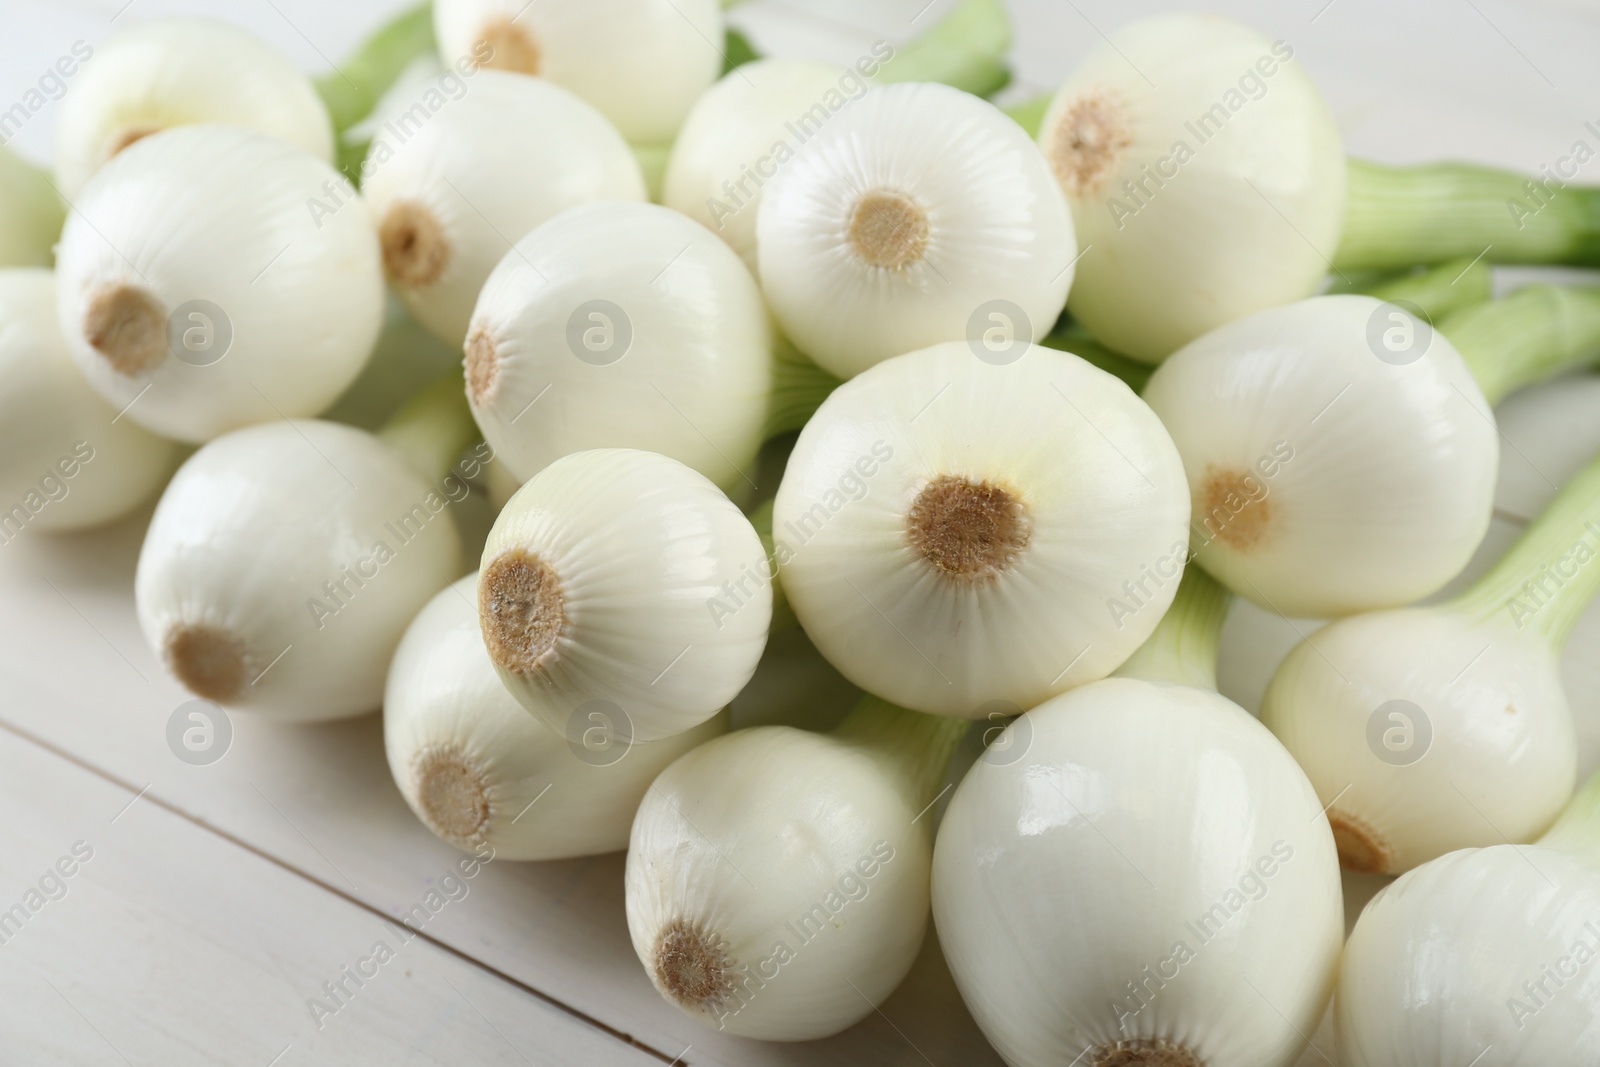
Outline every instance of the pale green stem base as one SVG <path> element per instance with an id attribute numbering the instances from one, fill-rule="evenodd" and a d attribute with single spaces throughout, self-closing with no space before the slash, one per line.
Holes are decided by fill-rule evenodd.
<path id="1" fill-rule="evenodd" d="M 1491 301 L 1493 276 L 1490 264 L 1481 258 L 1477 260 L 1455 260 L 1434 267 L 1394 274 L 1384 274 L 1381 279 L 1368 284 L 1358 284 L 1348 291 L 1364 293 L 1385 301 L 1404 301 L 1418 307 L 1432 324 L 1437 324 L 1442 317 Z"/>
<path id="2" fill-rule="evenodd" d="M 1553 826 L 1539 839 L 1538 844 L 1581 853 L 1593 863 L 1600 864 L 1600 771 L 1596 771 L 1577 791 Z"/>
<path id="3" fill-rule="evenodd" d="M 1173 602 L 1151 636 L 1114 672 L 1114 676 L 1178 684 L 1200 689 L 1215 690 L 1217 658 L 1221 634 L 1233 596 L 1192 561 L 1185 569 Z"/>
<path id="4" fill-rule="evenodd" d="M 651 201 L 660 203 L 666 170 L 673 145 L 669 144 L 645 145 L 629 144 L 643 175 L 648 195 Z"/>
<path id="5" fill-rule="evenodd" d="M 60 236 L 65 222 L 65 206 L 46 172 L 3 144 L 0 144 L 0 267 L 44 267 L 53 264 L 53 248 Z"/>
<path id="6" fill-rule="evenodd" d="M 1137 393 L 1141 393 L 1157 366 L 1141 362 L 1111 350 L 1098 342 L 1079 324 L 1069 322 L 1058 327 L 1039 341 L 1041 345 L 1076 355 L 1097 367 L 1121 379 Z"/>
<path id="7" fill-rule="evenodd" d="M 782 433 L 802 428 L 828 396 L 843 382 L 814 363 L 781 334 L 774 336 L 774 375 L 764 432 L 767 439 Z"/>
<path id="8" fill-rule="evenodd" d="M 1511 549 L 1468 590 L 1450 602 L 1450 606 L 1482 619 L 1507 621 L 1516 630 L 1530 631 L 1543 637 L 1556 650 L 1565 643 L 1582 612 L 1600 589 L 1600 458 L 1596 458 L 1571 478 Z"/>
<path id="9" fill-rule="evenodd" d="M 1491 262 L 1600 265 L 1600 189 L 1557 185 L 1551 180 L 1455 162 L 1396 168 L 1353 159 L 1348 162 L 1347 210 L 1343 237 L 1334 261 L 1337 269 L 1398 268 L 1483 255 Z"/>
<path id="10" fill-rule="evenodd" d="M 896 48 L 894 56 L 882 66 L 873 79 L 880 83 L 909 82 L 940 82 L 984 97 L 1004 87 L 1011 78 L 1005 58 L 1011 43 L 1010 24 L 1002 0 L 966 0 L 959 7 L 921 36 Z"/>
<path id="11" fill-rule="evenodd" d="M 466 399 L 462 371 L 457 369 L 428 387 L 399 409 L 378 432 L 377 436 L 404 458 L 408 466 L 426 482 L 433 484 L 443 480 L 465 448 L 481 438 Z"/>
<path id="12" fill-rule="evenodd" d="M 971 720 L 924 714 L 904 709 L 868 694 L 833 732 L 833 736 L 867 747 L 888 767 L 903 776 L 918 807 L 930 804 L 936 799 L 956 750 L 971 726 Z"/>
<path id="13" fill-rule="evenodd" d="M 1032 137 L 1037 139 L 1042 128 L 1045 117 L 1054 98 L 1054 92 L 1001 108 L 1004 112 L 1019 124 Z"/>
<path id="14" fill-rule="evenodd" d="M 1434 323 L 1464 357 L 1491 405 L 1512 392 L 1565 370 L 1594 362 L 1600 355 L 1600 288 L 1539 285 L 1518 290 L 1503 299 L 1463 310 Z"/>

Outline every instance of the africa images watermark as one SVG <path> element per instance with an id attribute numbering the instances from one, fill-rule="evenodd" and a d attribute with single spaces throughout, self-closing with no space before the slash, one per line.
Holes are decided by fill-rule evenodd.
<path id="1" fill-rule="evenodd" d="M 414 941 L 422 932 L 424 926 L 451 904 L 465 900 L 470 892 L 469 881 L 477 876 L 495 857 L 494 849 L 486 843 L 480 843 L 472 853 L 459 859 L 456 865 L 437 877 L 438 888 L 430 890 L 399 919 L 393 944 L 383 938 L 376 940 L 366 954 L 341 968 L 336 976 L 322 983 L 319 996 L 307 997 L 306 1006 L 319 1031 L 324 1027 L 325 1021 L 348 1007 L 358 992 L 378 976 L 382 968 L 398 956 L 399 951 Z"/>
<path id="2" fill-rule="evenodd" d="M 35 916 L 51 903 L 64 899 L 69 893 L 69 882 L 94 856 L 94 848 L 85 841 L 80 840 L 71 845 L 70 854 L 62 856 L 36 880 L 36 885 L 29 888 L 18 902 L 0 913 L 0 945 L 8 945 Z"/>
<path id="3" fill-rule="evenodd" d="M 1581 970 L 1600 957 L 1600 924 L 1598 916 L 1585 922 L 1582 936 L 1573 942 L 1567 954 L 1541 968 L 1537 981 L 1531 979 L 1523 982 L 1521 987 L 1522 997 L 1514 995 L 1507 999 L 1506 1007 L 1518 1031 L 1523 1030 L 1527 1019 L 1536 1015 L 1553 1000 L 1566 984 L 1578 976 Z"/>
<path id="4" fill-rule="evenodd" d="M 1138 977 L 1125 982 L 1126 994 L 1108 1003 L 1120 1031 L 1126 1032 L 1127 1024 L 1155 1001 L 1162 990 L 1180 976 L 1182 968 L 1197 958 L 1199 950 L 1223 935 L 1230 922 L 1252 903 L 1261 901 L 1270 891 L 1270 879 L 1292 860 L 1295 848 L 1281 838 L 1271 845 L 1269 852 L 1256 859 L 1218 901 L 1184 926 L 1188 938 L 1178 938 L 1162 958 L 1141 968 Z"/>
<path id="5" fill-rule="evenodd" d="M 30 488 L 19 501 L 0 514 L 0 544 L 8 544 L 22 533 L 29 523 L 50 504 L 64 499 L 70 494 L 70 482 L 96 455 L 94 448 L 86 441 L 81 440 L 73 444 L 70 454 L 62 455 L 51 468 L 43 472 L 35 488 Z"/>
<path id="6" fill-rule="evenodd" d="M 6 145 L 17 136 L 23 126 L 48 103 L 62 98 L 67 90 L 67 83 L 94 54 L 94 47 L 79 39 L 71 45 L 69 53 L 63 55 L 40 75 L 35 84 L 23 93 L 21 99 L 0 113 L 0 145 Z"/>
<path id="7" fill-rule="evenodd" d="M 1119 230 L 1150 203 L 1167 182 L 1176 178 L 1183 167 L 1195 157 L 1198 149 L 1223 132 L 1231 118 L 1252 102 L 1262 99 L 1268 91 L 1268 80 L 1295 56 L 1292 47 L 1282 40 L 1272 42 L 1270 55 L 1263 55 L 1240 73 L 1235 86 L 1226 90 L 1219 99 L 1192 120 L 1185 121 L 1184 128 L 1196 140 L 1193 146 L 1183 137 L 1175 141 L 1167 154 L 1157 158 L 1153 167 L 1149 164 L 1141 165 L 1142 176 L 1137 180 L 1125 179 L 1122 186 L 1123 199 L 1113 194 L 1106 199 L 1106 206 Z"/>
<path id="8" fill-rule="evenodd" d="M 1585 533 L 1577 538 L 1560 557 L 1539 567 L 1536 572 L 1506 604 L 1516 628 L 1521 629 L 1552 600 L 1556 599 L 1564 586 L 1578 576 L 1579 570 L 1600 555 L 1600 526 L 1591 520 L 1584 523 Z"/>
<path id="9" fill-rule="evenodd" d="M 788 135 L 773 142 L 769 149 L 751 163 L 741 163 L 737 177 L 724 180 L 722 184 L 723 199 L 713 196 L 706 200 L 706 210 L 717 230 L 721 230 L 726 219 L 736 214 L 755 199 L 756 193 L 775 176 L 780 168 L 797 155 L 798 149 L 818 133 L 830 118 L 842 111 L 848 104 L 862 98 L 870 87 L 868 82 L 895 54 L 893 47 L 884 40 L 873 43 L 869 55 L 863 56 L 839 76 L 836 87 L 826 90 L 821 99 L 783 125 Z"/>
<path id="10" fill-rule="evenodd" d="M 1554 201 L 1557 193 L 1579 175 L 1580 170 L 1600 153 L 1585 137 L 1573 142 L 1566 154 L 1557 158 L 1553 164 L 1540 164 L 1541 179 L 1528 178 L 1523 183 L 1524 198 L 1508 197 L 1506 206 L 1518 230 L 1525 229 L 1527 220 L 1535 217 Z M 1600 144 L 1600 126 L 1593 120 L 1584 123 L 1584 129 Z"/>
<path id="11" fill-rule="evenodd" d="M 838 876 L 834 885 L 812 906 L 785 923 L 783 929 L 792 939 L 781 937 L 775 941 L 767 955 L 751 964 L 739 965 L 728 989 L 714 1008 L 718 1029 L 724 1029 L 727 1020 L 741 1011 L 771 982 L 778 978 L 782 967 L 796 959 L 801 951 L 830 928 L 840 928 L 835 918 L 850 905 L 866 899 L 870 892 L 872 881 L 897 855 L 893 847 L 887 840 L 879 840 L 872 845 L 870 850 Z"/>

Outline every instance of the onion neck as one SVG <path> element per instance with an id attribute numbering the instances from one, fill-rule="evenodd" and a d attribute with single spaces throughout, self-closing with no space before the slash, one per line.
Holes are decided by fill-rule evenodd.
<path id="1" fill-rule="evenodd" d="M 1003 107 L 1004 112 L 1021 126 L 1030 137 L 1037 139 L 1042 129 L 1044 120 L 1056 94 L 1052 92 Z"/>
<path id="2" fill-rule="evenodd" d="M 767 574 L 771 575 L 772 597 L 772 617 L 768 635 L 798 625 L 798 620 L 788 602 L 782 584 L 776 557 L 773 524 L 775 500 L 767 500 L 750 512 L 748 518 L 760 538 L 767 561 Z"/>
<path id="3" fill-rule="evenodd" d="M 832 732 L 832 736 L 867 749 L 903 781 L 913 802 L 919 809 L 931 804 L 939 794 L 952 758 L 971 725 L 968 719 L 926 714 L 908 710 L 869 695 L 864 697 Z"/>
<path id="4" fill-rule="evenodd" d="M 921 36 L 897 48 L 873 78 L 880 83 L 905 82 L 940 82 L 982 97 L 1004 88 L 1012 76 L 1004 58 L 1011 45 L 1010 24 L 1001 0 L 965 0 L 945 18 Z"/>
<path id="5" fill-rule="evenodd" d="M 824 401 L 843 382 L 817 365 L 781 334 L 775 334 L 773 349 L 773 381 L 763 433 L 765 438 L 802 428 Z"/>
<path id="6" fill-rule="evenodd" d="M 408 466 L 426 482 L 432 484 L 442 480 L 465 449 L 480 437 L 465 396 L 462 374 L 459 369 L 447 374 L 403 405 L 377 432 L 379 439 L 402 456 Z"/>
<path id="7" fill-rule="evenodd" d="M 1337 269 L 1399 268 L 1484 254 L 1491 262 L 1600 265 L 1600 189 L 1566 186 L 1553 176 L 1528 176 L 1474 165 L 1451 163 L 1393 167 L 1352 159 L 1348 161 L 1347 208 L 1342 240 L 1334 261 Z"/>
<path id="8" fill-rule="evenodd" d="M 1093 338 L 1083 326 L 1074 322 L 1064 322 L 1057 325 L 1050 334 L 1039 341 L 1041 345 L 1074 355 L 1120 379 L 1137 393 L 1141 393 L 1156 369 L 1155 365 L 1139 361 L 1111 350 Z"/>
<path id="9" fill-rule="evenodd" d="M 1522 288 L 1502 299 L 1455 312 L 1436 324 L 1462 355 L 1491 405 L 1514 391 L 1568 369 L 1592 363 L 1600 356 L 1600 287 L 1539 285 Z"/>
<path id="10" fill-rule="evenodd" d="M 1364 293 L 1388 302 L 1404 301 L 1419 308 L 1432 324 L 1444 317 L 1472 306 L 1486 303 L 1492 299 L 1492 268 L 1482 257 L 1475 260 L 1452 260 L 1437 266 L 1393 274 L 1385 272 L 1377 279 L 1365 285 L 1357 283 L 1350 291 Z"/>
<path id="11" fill-rule="evenodd" d="M 433 28 L 431 4 L 422 3 L 404 12 L 381 27 L 341 62 L 336 72 L 318 78 L 314 86 L 327 108 L 336 133 L 341 134 L 371 114 L 382 95 L 392 87 L 407 67 L 421 57 L 434 54 L 437 50 Z"/>
<path id="12" fill-rule="evenodd" d="M 1565 643 L 1582 612 L 1600 589 L 1600 458 L 1595 458 L 1574 476 L 1509 551 L 1467 591 L 1449 604 L 1481 619 L 1508 623 L 1513 630 L 1535 633 L 1557 650 Z"/>
<path id="13" fill-rule="evenodd" d="M 1593 863 L 1600 864 L 1600 771 L 1596 771 L 1577 791 L 1555 823 L 1539 840 L 1538 844 L 1564 849 L 1582 854 Z"/>
<path id="14" fill-rule="evenodd" d="M 1114 672 L 1115 676 L 1176 684 L 1207 690 L 1216 690 L 1216 666 L 1221 633 L 1233 595 L 1192 561 L 1185 569 L 1173 602 L 1151 636 Z"/>

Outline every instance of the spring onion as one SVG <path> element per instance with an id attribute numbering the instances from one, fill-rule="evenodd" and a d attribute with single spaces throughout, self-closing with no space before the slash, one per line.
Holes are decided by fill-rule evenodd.
<path id="1" fill-rule="evenodd" d="M 1477 547 L 1490 520 L 1499 453 L 1498 434 L 1490 405 L 1512 388 L 1600 353 L 1600 289 L 1531 287 L 1500 301 L 1454 313 L 1432 328 L 1399 305 L 1356 294 L 1320 297 L 1255 314 L 1214 331 L 1180 350 L 1160 366 L 1142 394 L 1164 421 L 1184 459 L 1193 503 L 1191 526 L 1197 560 L 1234 591 L 1271 611 L 1299 617 L 1331 617 L 1406 604 L 1433 593 L 1460 572 Z"/>
<path id="2" fill-rule="evenodd" d="M 145 638 L 179 682 L 200 698 L 283 721 L 321 721 L 371 712 L 381 703 L 387 667 L 409 620 L 461 571 L 460 541 L 448 507 L 469 491 L 452 466 L 475 435 L 456 374 L 427 390 L 396 414 L 379 435 L 319 420 L 280 421 L 253 426 L 218 437 L 187 459 L 162 495 L 142 546 L 135 581 L 135 601 Z"/>
<path id="3" fill-rule="evenodd" d="M 727 730 L 727 715 L 720 715 L 671 739 L 635 745 L 598 707 L 580 713 L 558 734 L 525 712 L 504 688 L 484 647 L 474 599 L 476 573 L 439 592 L 410 624 L 389 668 L 384 705 L 384 737 L 389 765 L 400 791 L 421 821 L 440 838 L 469 852 L 486 843 L 497 857 L 516 860 L 548 860 L 617 851 L 626 847 L 633 817 L 652 780 L 680 755 Z"/>
<path id="4" fill-rule="evenodd" d="M 1454 849 L 1531 839 L 1547 827 L 1571 794 L 1577 768 L 1576 733 L 1559 672 L 1558 654 L 1583 609 L 1600 588 L 1600 514 L 1600 459 L 1573 478 L 1512 549 L 1467 591 L 1442 604 L 1362 615 L 1340 620 L 1310 636 L 1281 662 L 1262 705 L 1262 717 L 1300 761 L 1329 808 L 1343 864 L 1351 870 L 1397 874 Z"/>
<path id="5" fill-rule="evenodd" d="M 933 865 L 933 908 L 940 941 L 966 1003 L 991 1043 L 1012 1067 L 1056 1065 L 1186 1067 L 1216 1064 L 1284 1067 L 1301 1051 L 1332 994 L 1344 926 L 1335 845 L 1311 784 L 1280 744 L 1252 716 L 1214 691 L 1216 649 L 1228 599 L 1204 573 L 1190 568 L 1168 616 L 1116 676 L 1052 698 L 1008 725 L 957 788 L 940 828 Z"/>
<path id="6" fill-rule="evenodd" d="M 818 734 L 777 725 L 742 730 L 702 745 L 667 768 L 648 790 L 633 824 L 626 873 L 628 926 L 635 950 L 662 996 L 708 1027 L 765 1040 L 807 1040 L 834 1034 L 866 1017 L 900 984 L 919 952 L 929 919 L 930 808 L 967 722 L 911 713 L 869 697 L 830 734 Z"/>
<path id="7" fill-rule="evenodd" d="M 988 703 L 1002 699 L 1022 708 L 1111 672 L 1150 634 L 1174 594 L 1186 552 L 1188 500 L 1180 460 L 1159 420 L 1123 383 L 1074 356 L 1019 341 L 1002 356 L 961 343 L 947 343 L 885 361 L 837 389 L 800 433 L 777 493 L 774 515 L 775 557 L 789 603 L 813 642 L 852 683 L 900 706 L 947 715 L 983 717 Z"/>
<path id="8" fill-rule="evenodd" d="M 710 718 L 733 699 L 753 674 L 767 637 L 772 611 L 771 579 L 760 538 L 746 517 L 710 481 L 682 464 L 659 454 L 627 449 L 599 449 L 571 454 L 551 463 L 516 492 L 496 520 L 482 553 L 477 599 L 484 641 L 500 677 L 515 698 L 553 731 L 564 732 L 572 715 L 591 702 L 601 702 L 614 718 L 625 719 L 632 739 L 651 742 L 691 728 Z"/>
<path id="9" fill-rule="evenodd" d="M 195 124 L 167 130 L 128 148 L 96 175 L 78 199 L 58 252 L 58 313 L 75 359 L 96 390 L 127 417 L 165 436 L 196 443 L 255 422 L 316 414 L 329 405 L 359 373 L 373 348 L 383 314 L 383 278 L 377 238 L 367 208 L 326 163 L 283 141 L 239 127 Z M 320 214 L 311 201 L 335 196 L 335 206 Z"/>
<path id="10" fill-rule="evenodd" d="M 1068 307 L 1098 340 L 1131 357 L 1155 363 L 1207 331 L 1251 313 L 1310 296 L 1317 290 L 1338 241 L 1345 205 L 1345 170 L 1341 140 L 1330 109 L 1288 45 L 1220 16 L 1181 13 L 1145 18 L 1124 27 L 1099 44 L 1060 88 L 1043 120 L 1039 142 L 1069 200 L 1083 253 Z"/>

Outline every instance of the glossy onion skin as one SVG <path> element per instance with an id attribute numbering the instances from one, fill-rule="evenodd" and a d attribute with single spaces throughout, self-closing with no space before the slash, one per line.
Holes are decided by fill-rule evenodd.
<path id="1" fill-rule="evenodd" d="M 765 188 L 757 222 L 759 271 L 765 293 L 786 335 L 821 367 L 845 379 L 895 355 L 937 343 L 979 337 L 994 325 L 988 307 L 1004 300 L 1006 328 L 1027 342 L 1046 335 L 1059 315 L 1072 280 L 1077 249 L 1070 212 L 1039 151 L 1017 124 L 985 100 L 934 82 L 875 86 L 828 118 Z M 922 257 L 899 268 L 872 265 L 858 252 L 851 239 L 857 204 L 874 192 L 896 194 L 915 202 L 926 217 L 927 237 Z"/>
<path id="2" fill-rule="evenodd" d="M 1370 325 L 1387 307 L 1373 297 L 1339 294 L 1267 310 L 1220 328 L 1182 348 L 1158 368 L 1142 395 L 1164 422 L 1181 453 L 1190 486 L 1197 562 L 1229 589 L 1268 610 L 1294 617 L 1332 617 L 1407 604 L 1438 590 L 1464 567 L 1489 527 L 1500 448 L 1493 413 L 1460 355 L 1441 334 L 1433 333 L 1425 351 L 1407 364 L 1380 360 L 1368 342 Z"/>
<path id="3" fill-rule="evenodd" d="M 1335 820 L 1345 812 L 1359 818 L 1394 849 L 1383 873 L 1398 874 L 1456 849 L 1531 840 L 1547 828 L 1570 798 L 1577 773 L 1577 738 L 1556 655 L 1536 630 L 1518 631 L 1508 622 L 1476 619 L 1448 608 L 1418 608 L 1356 616 L 1331 623 L 1292 650 L 1280 665 L 1262 702 L 1261 717 L 1302 765 Z M 1376 714 L 1383 730 L 1411 731 L 1391 736 L 1391 759 L 1371 729 Z M 1409 701 L 1396 720 L 1381 709 L 1390 701 Z"/>
<path id="4" fill-rule="evenodd" d="M 462 344 L 479 290 L 512 243 L 566 208 L 596 200 L 644 201 L 645 184 L 628 144 L 596 109 L 555 83 L 494 70 L 477 70 L 465 81 L 462 96 L 450 99 L 421 127 L 401 126 L 409 133 L 403 142 L 379 129 L 377 139 L 396 148 L 381 161 L 373 154 L 361 190 L 379 220 L 396 203 L 418 204 L 440 223 L 451 248 L 440 278 L 426 286 L 394 282 L 414 315 L 436 335 L 451 344 Z M 396 103 L 391 118 L 403 123 L 410 98 Z"/>
<path id="5" fill-rule="evenodd" d="M 53 273 L 40 269 L 4 269 L 0 271 L 0 422 L 4 434 L 0 455 L 0 508 L 20 505 L 31 513 L 25 525 L 50 530 L 80 529 L 115 519 L 150 497 L 176 464 L 177 447 L 123 418 L 91 389 L 71 360 L 56 320 Z M 0 522 L 11 521 L 3 533 L 16 534 L 14 512 L 0 512 Z"/>
<path id="6" fill-rule="evenodd" d="M 773 377 L 771 324 L 756 282 L 736 254 L 703 227 L 667 208 L 651 204 L 603 203 L 575 207 L 549 220 L 519 241 L 492 272 L 478 299 L 468 340 L 470 385 L 474 336 L 493 344 L 493 385 L 468 391 L 475 419 L 497 454 L 519 479 L 527 480 L 562 455 L 594 448 L 632 448 L 660 452 L 691 466 L 731 494 L 747 493 L 762 435 Z M 591 338 L 604 347 L 589 351 Z"/>
<path id="7" fill-rule="evenodd" d="M 451 745 L 486 776 L 490 817 L 482 833 L 471 843 L 444 838 L 469 850 L 481 841 L 493 849 L 495 857 L 514 860 L 548 860 L 606 853 L 626 848 L 635 812 L 655 776 L 680 755 L 727 730 L 726 716 L 717 716 L 696 728 L 658 742 L 633 744 L 584 759 L 571 746 L 585 741 L 551 730 L 525 711 L 504 688 L 484 647 L 475 604 L 476 572 L 440 591 L 410 623 L 389 668 L 383 714 L 386 755 L 397 786 L 413 810 L 421 816 L 415 758 L 433 746 Z"/>
<path id="8" fill-rule="evenodd" d="M 503 554 L 520 551 L 535 556 L 558 576 L 565 621 L 550 659 L 523 673 L 496 666 L 507 688 L 521 704 L 553 730 L 564 733 L 589 701 L 608 701 L 607 714 L 629 719 L 634 740 L 655 741 L 701 724 L 733 700 L 753 674 L 765 646 L 772 613 L 772 584 L 749 577 L 764 573 L 767 559 L 757 532 L 736 506 L 706 478 L 665 456 L 631 449 L 596 449 L 563 457 L 522 486 L 502 511 L 490 533 L 480 563 L 484 572 Z M 724 583 L 740 583 L 742 604 L 729 597 Z"/>
<path id="9" fill-rule="evenodd" d="M 1151 633 L 1176 590 L 1187 538 L 1188 501 L 1179 457 L 1155 415 L 1119 380 L 1074 356 L 1033 345 L 1004 366 L 981 361 L 965 342 L 940 345 L 883 362 L 835 390 L 800 434 L 777 495 L 773 517 L 777 557 L 785 593 L 811 640 L 854 683 L 904 708 L 983 719 L 997 700 L 1019 710 L 1113 671 Z M 948 580 L 907 542 L 907 516 L 926 484 L 942 474 L 1000 486 L 1019 495 L 1033 522 L 1028 545 L 1011 569 L 986 582 Z M 1144 579 L 1142 569 L 1164 561 L 1166 580 Z M 1122 583 L 1141 580 L 1148 595 L 1130 599 Z"/>
<path id="10" fill-rule="evenodd" d="M 627 912 L 634 948 L 660 990 L 653 954 L 662 928 L 681 919 L 720 933 L 733 968 L 750 967 L 744 1003 L 732 999 L 719 1009 L 685 1006 L 684 1011 L 714 1029 L 767 1040 L 808 1040 L 836 1033 L 868 1016 L 899 985 L 917 956 L 927 927 L 930 847 L 926 826 L 915 822 L 917 804 L 872 752 L 835 737 L 769 725 L 735 732 L 690 752 L 663 773 L 644 800 L 634 824 L 627 865 Z M 817 903 L 832 914 L 831 922 L 798 932 L 793 924 Z"/>
<path id="11" fill-rule="evenodd" d="M 160 498 L 141 552 L 134 585 L 140 623 L 149 644 L 161 656 L 169 629 L 181 625 L 214 627 L 237 636 L 244 646 L 245 686 L 228 705 L 283 721 L 322 721 L 372 712 L 381 702 L 388 665 L 407 624 L 429 599 L 462 571 L 460 543 L 444 492 L 423 482 L 393 450 L 363 431 L 330 422 L 302 420 L 264 424 L 234 432 L 211 442 L 186 461 Z M 344 588 L 337 599 L 322 586 L 325 581 Z"/>
<path id="12" fill-rule="evenodd" d="M 962 995 L 986 1036 L 1012 1067 L 1058 1066 L 1117 1040 L 1165 1038 L 1182 1044 L 1206 1064 L 1273 1067 L 1289 1063 L 1322 1016 L 1333 986 L 1344 926 L 1334 842 L 1310 784 L 1275 739 L 1243 710 L 1212 691 L 1115 677 L 1054 698 L 1013 722 L 958 787 L 940 828 L 934 859 L 933 904 L 940 940 Z M 1193 925 L 1219 904 L 1227 915 L 1198 933 Z M 1142 1009 L 1128 983 L 1150 982 Z M 1179 941 L 1193 952 L 1188 961 L 1179 960 Z"/>
<path id="13" fill-rule="evenodd" d="M 130 146 L 93 177 L 69 219 L 58 254 L 58 314 L 74 358 L 98 393 L 136 422 L 166 436 L 196 444 L 251 423 L 315 415 L 331 404 L 361 371 L 373 349 L 383 317 L 384 283 L 377 238 L 366 204 L 354 196 L 325 216 L 311 209 L 346 183 L 330 166 L 293 145 L 247 129 L 216 125 L 188 125 L 165 130 Z M 152 369 L 124 375 L 92 346 L 84 329 L 90 300 L 99 288 L 124 285 L 148 291 L 168 319 L 169 350 Z M 231 330 L 231 342 L 222 355 L 203 363 L 177 358 L 171 335 L 175 315 L 185 334 L 196 301 L 204 301 L 215 339 Z"/>
<path id="14" fill-rule="evenodd" d="M 1326 273 L 1344 224 L 1346 167 L 1338 128 L 1320 91 L 1284 44 L 1221 16 L 1185 12 L 1142 19 L 1122 28 L 1094 50 L 1061 87 L 1042 125 L 1041 145 L 1047 158 L 1056 158 L 1063 114 L 1083 93 L 1107 93 L 1130 119 L 1130 141 L 1119 167 L 1099 181 L 1069 192 L 1080 248 L 1093 248 L 1080 263 L 1068 307 L 1099 341 L 1126 355 L 1156 363 L 1187 342 L 1235 318 L 1312 295 Z M 1197 127 L 1217 107 L 1227 117 Z M 1192 156 L 1179 164 L 1180 142 Z"/>
<path id="15" fill-rule="evenodd" d="M 1600 1039 L 1600 881 L 1591 858 L 1551 847 L 1496 846 L 1453 852 L 1405 874 L 1368 903 L 1346 944 L 1336 1003 L 1340 1058 L 1349 1067 L 1446 1067 L 1480 1058 L 1481 1065 L 1525 1067 L 1591 1063 Z"/>

